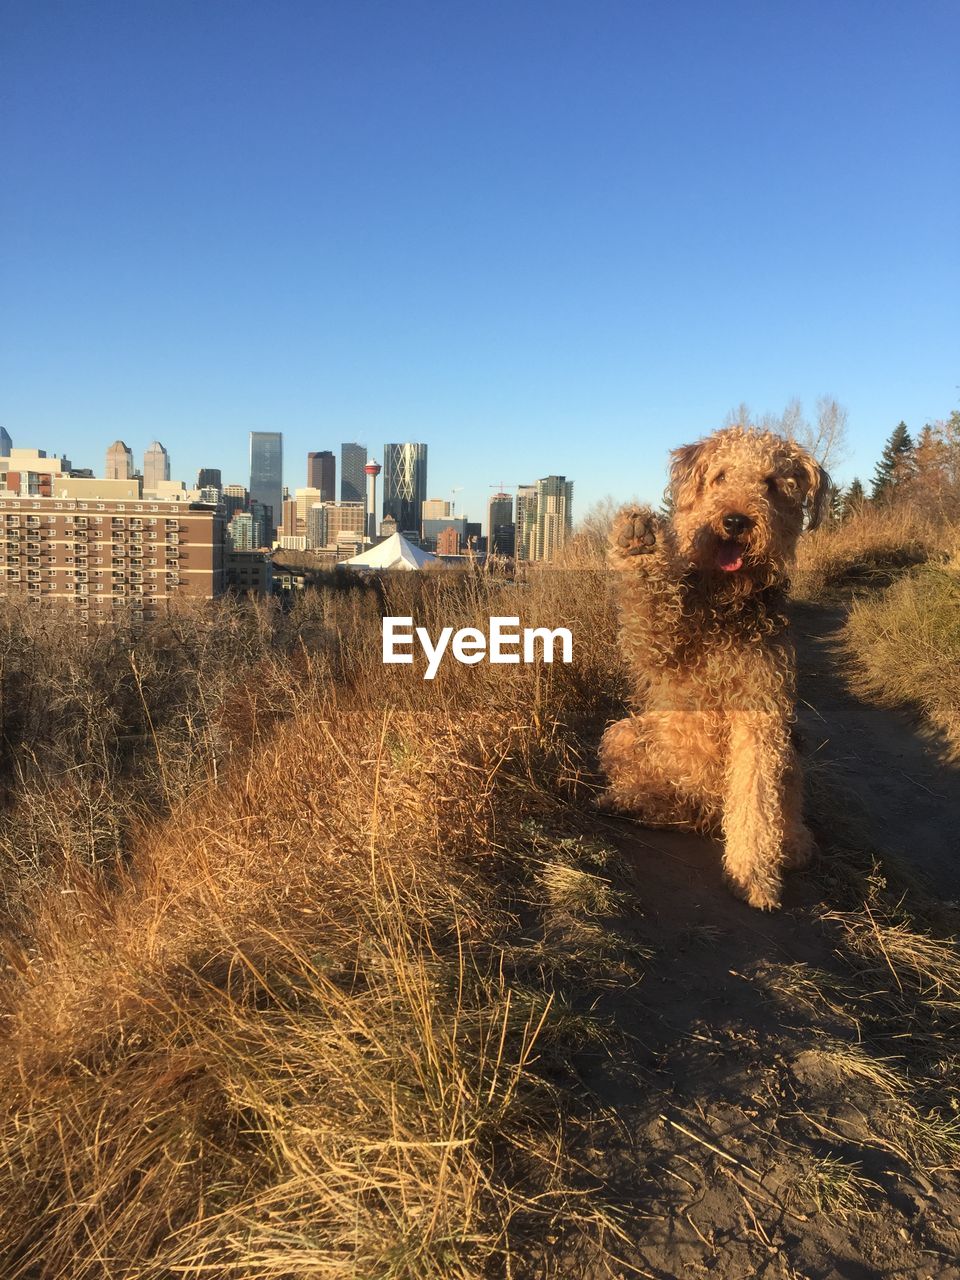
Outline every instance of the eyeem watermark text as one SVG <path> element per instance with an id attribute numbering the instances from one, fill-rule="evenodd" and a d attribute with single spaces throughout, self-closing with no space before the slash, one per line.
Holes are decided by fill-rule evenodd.
<path id="1" fill-rule="evenodd" d="M 418 642 L 427 659 L 424 680 L 433 680 L 448 648 L 457 662 L 471 666 L 486 660 L 493 664 L 512 664 L 554 661 L 555 648 L 559 645 L 560 660 L 565 663 L 572 663 L 572 634 L 567 628 L 525 628 L 520 631 L 520 618 L 494 616 L 489 619 L 488 634 L 478 628 L 468 627 L 455 631 L 452 627 L 443 627 L 435 643 L 425 627 L 413 627 L 413 617 L 389 616 L 382 619 L 382 658 L 384 664 L 412 664 L 414 644 Z"/>

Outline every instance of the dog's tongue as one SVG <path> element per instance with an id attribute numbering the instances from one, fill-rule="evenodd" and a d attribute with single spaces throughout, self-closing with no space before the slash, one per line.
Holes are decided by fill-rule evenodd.
<path id="1" fill-rule="evenodd" d="M 744 548 L 738 542 L 724 542 L 719 545 L 717 553 L 717 564 L 720 569 L 727 572 L 737 571 L 742 567 L 743 563 Z"/>

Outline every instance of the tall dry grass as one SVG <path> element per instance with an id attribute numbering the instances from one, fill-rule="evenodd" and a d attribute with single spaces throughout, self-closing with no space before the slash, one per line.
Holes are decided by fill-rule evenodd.
<path id="1" fill-rule="evenodd" d="M 855 687 L 886 705 L 908 704 L 917 708 L 944 735 L 954 758 L 960 758 L 960 561 L 940 567 L 927 565 L 896 581 L 881 594 L 855 600 L 850 610 L 844 630 L 844 643 L 853 661 Z"/>
<path id="2" fill-rule="evenodd" d="M 830 523 L 802 537 L 798 546 L 796 570 L 793 576 L 794 595 L 816 601 L 831 593 L 843 592 L 860 586 L 875 587 L 886 585 L 906 569 L 940 555 L 954 536 L 942 523 L 928 516 L 918 506 L 902 503 L 886 505 L 866 504 L 862 510 L 840 523 Z"/>
<path id="3" fill-rule="evenodd" d="M 3 945 L 0 1157 L 0 1272 L 11 1280 L 29 1277 L 472 1277 L 515 1269 L 539 1252 L 561 1260 L 572 1236 L 601 1251 L 618 1230 L 596 1198 L 571 1194 L 557 1126 L 559 1103 L 542 1062 L 561 1051 L 564 1022 L 552 1008 L 563 965 L 548 968 L 529 937 L 550 905 L 542 835 L 531 860 L 531 829 L 573 821 L 561 801 L 589 793 L 593 740 L 618 698 L 612 607 L 601 574 L 538 574 L 524 587 L 476 579 L 413 578 L 310 599 L 301 618 L 234 620 L 245 638 L 216 665 L 217 632 L 190 631 L 193 658 L 218 670 L 204 710 L 179 692 L 166 719 L 141 640 L 110 635 L 106 676 L 124 650 L 135 671 L 124 702 L 97 768 L 152 797 L 123 814 L 116 854 L 47 842 L 43 871 L 20 896 L 16 932 Z M 422 666 L 383 668 L 378 644 L 380 612 L 411 614 L 423 625 L 468 625 L 496 613 L 574 629 L 577 662 L 571 667 L 443 667 L 431 686 L 421 680 Z M 30 796 L 63 799 L 57 770 L 45 776 L 39 751 Z M 139 724 L 142 750 L 131 765 L 113 749 L 130 724 Z M 18 732 L 43 735 L 19 707 Z"/>

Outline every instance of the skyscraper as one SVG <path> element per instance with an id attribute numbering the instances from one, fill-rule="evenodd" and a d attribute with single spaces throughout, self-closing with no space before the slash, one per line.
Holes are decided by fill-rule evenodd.
<path id="1" fill-rule="evenodd" d="M 515 555 L 518 560 L 535 560 L 536 539 L 537 487 L 533 485 L 522 485 L 517 488 L 516 501 L 515 542 Z"/>
<path id="2" fill-rule="evenodd" d="M 154 441 L 144 453 L 143 484 L 145 490 L 155 490 L 160 482 L 170 481 L 170 460 L 167 451 L 159 441 Z"/>
<path id="3" fill-rule="evenodd" d="M 108 449 L 106 455 L 106 469 L 105 478 L 126 480 L 134 478 L 134 465 L 132 452 L 123 441 L 117 439 Z"/>
<path id="4" fill-rule="evenodd" d="M 12 449 L 12 440 L 9 434 L 5 428 L 0 425 L 0 457 L 9 457 Z"/>
<path id="5" fill-rule="evenodd" d="M 331 451 L 309 452 L 307 458 L 307 472 L 306 487 L 319 490 L 321 494 L 320 502 L 334 502 L 336 498 L 336 460 L 334 455 Z"/>
<path id="6" fill-rule="evenodd" d="M 271 535 L 282 519 L 283 486 L 282 481 L 282 434 L 278 432 L 255 432 L 250 432 L 250 499 L 270 508 L 268 525 Z"/>
<path id="7" fill-rule="evenodd" d="M 450 517 L 451 513 L 451 505 L 448 500 L 440 499 L 428 499 L 423 502 L 421 509 L 421 520 L 441 520 Z"/>
<path id="8" fill-rule="evenodd" d="M 355 443 L 342 443 L 341 448 L 341 469 L 340 502 L 364 502 L 365 490 L 365 475 L 364 471 L 367 461 L 367 448 Z"/>
<path id="9" fill-rule="evenodd" d="M 389 443 L 384 445 L 384 492 L 383 507 L 384 515 L 391 515 L 396 519 L 398 528 L 402 533 L 416 533 L 419 537 L 422 505 L 426 499 L 427 485 L 427 444 L 409 443 Z"/>
<path id="10" fill-rule="evenodd" d="M 226 485 L 221 491 L 221 501 L 225 509 L 228 520 L 235 512 L 247 510 L 249 506 L 249 491 L 242 485 Z"/>
<path id="11" fill-rule="evenodd" d="M 198 472 L 197 487 L 201 489 L 210 488 L 215 488 L 222 491 L 222 473 L 221 469 L 215 468 L 201 468 Z"/>
<path id="12" fill-rule="evenodd" d="M 552 562 L 572 532 L 573 482 L 566 480 L 564 476 L 553 475 L 537 480 L 536 539 L 533 559 Z"/>
<path id="13" fill-rule="evenodd" d="M 513 501 L 510 494 L 498 491 L 490 499 L 488 506 L 488 549 L 491 554 L 507 556 L 513 556 L 515 551 L 515 529 L 512 516 Z"/>

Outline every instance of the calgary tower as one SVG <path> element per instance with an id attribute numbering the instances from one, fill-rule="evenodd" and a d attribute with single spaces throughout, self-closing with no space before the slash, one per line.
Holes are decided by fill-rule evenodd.
<path id="1" fill-rule="evenodd" d="M 375 541 L 377 535 L 376 502 L 377 477 L 381 471 L 381 465 L 377 462 L 372 460 L 366 464 L 364 469 L 367 479 L 366 485 L 367 537 L 371 542 Z"/>

